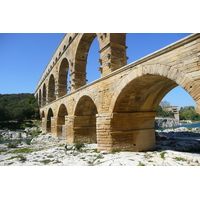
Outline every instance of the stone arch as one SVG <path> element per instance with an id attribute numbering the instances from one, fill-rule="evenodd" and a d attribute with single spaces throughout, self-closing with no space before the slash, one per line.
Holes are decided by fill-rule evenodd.
<path id="1" fill-rule="evenodd" d="M 84 33 L 79 41 L 77 49 L 75 53 L 75 60 L 74 71 L 71 78 L 72 80 L 72 82 L 73 90 L 85 85 L 87 81 L 86 78 L 86 68 L 88 53 L 91 45 L 93 41 L 97 35 L 96 33 Z"/>
<path id="2" fill-rule="evenodd" d="M 46 103 L 46 84 L 44 82 L 42 93 L 42 105 L 45 105 Z"/>
<path id="3" fill-rule="evenodd" d="M 70 80 L 67 80 L 69 69 L 69 64 L 67 59 L 65 58 L 64 58 L 61 63 L 60 66 L 58 74 L 58 89 L 57 87 L 58 98 L 66 94 L 67 92 L 67 86 L 68 88 L 67 82 Z"/>
<path id="4" fill-rule="evenodd" d="M 57 136 L 60 137 L 61 137 L 65 138 L 66 136 L 65 121 L 65 116 L 69 115 L 68 114 L 68 112 L 66 106 L 63 104 L 61 104 L 58 110 L 57 119 L 57 129 L 56 133 L 57 131 Z"/>
<path id="5" fill-rule="evenodd" d="M 154 112 L 156 111 L 159 104 L 163 97 L 171 90 L 178 85 L 176 82 L 162 76 L 148 74 L 141 77 L 136 78 L 127 84 L 121 91 L 116 100 L 115 105 L 112 112 L 150 112 L 148 111 Z"/>
<path id="6" fill-rule="evenodd" d="M 195 81 L 182 71 L 180 70 L 182 66 L 173 67 L 166 65 L 156 64 L 154 65 L 147 65 L 135 67 L 128 75 L 123 78 L 122 79 L 118 86 L 113 93 L 113 97 L 111 98 L 111 102 L 109 110 L 111 112 L 113 112 L 116 101 L 123 89 L 130 83 L 138 78 L 141 78 L 141 80 L 145 80 L 149 77 L 151 76 L 155 78 L 157 77 L 159 81 L 164 81 L 168 82 L 168 85 L 166 85 L 166 90 L 163 90 L 159 97 L 159 103 L 162 99 L 162 95 L 164 97 L 167 93 L 175 87 L 179 85 L 180 86 L 188 92 L 196 103 L 199 108 L 200 106 L 200 95 L 199 95 L 197 95 L 197 90 L 199 90 L 200 90 L 200 85 L 195 82 Z M 155 84 L 160 86 L 161 89 L 161 84 L 155 82 Z M 198 93 L 199 94 L 200 92 L 200 91 Z"/>
<path id="7" fill-rule="evenodd" d="M 45 118 L 45 114 L 44 109 L 41 114 L 41 118 Z"/>
<path id="8" fill-rule="evenodd" d="M 53 112 L 51 108 L 49 108 L 47 115 L 47 128 L 46 126 L 47 133 L 52 132 L 52 117 L 54 117 Z"/>
<path id="9" fill-rule="evenodd" d="M 51 74 L 49 79 L 48 88 L 48 102 L 50 102 L 56 99 L 56 98 L 55 91 L 56 93 L 55 86 L 55 79 L 53 74 Z"/>
<path id="10" fill-rule="evenodd" d="M 74 124 L 74 142 L 97 143 L 96 126 L 96 120 L 97 108 L 92 99 L 88 96 L 85 96 L 85 95 L 81 97 L 78 102 L 75 109 Z"/>
<path id="11" fill-rule="evenodd" d="M 141 151 L 153 149 L 155 146 L 155 133 L 154 122 L 158 105 L 165 95 L 175 87 L 179 85 L 184 88 L 187 92 L 191 94 L 192 90 L 191 86 L 197 88 L 197 86 L 192 86 L 194 85 L 194 81 L 181 71 L 177 68 L 164 65 L 149 65 L 134 69 L 126 77 L 122 79 L 118 87 L 114 93 L 113 98 L 111 102 L 112 111 L 113 115 L 110 122 L 111 128 L 112 146 L 113 150 L 122 150 Z M 191 88 L 190 92 L 187 88 Z"/>

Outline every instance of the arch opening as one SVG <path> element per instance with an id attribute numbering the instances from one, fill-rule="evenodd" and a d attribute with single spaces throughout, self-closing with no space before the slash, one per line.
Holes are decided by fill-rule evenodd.
<path id="1" fill-rule="evenodd" d="M 79 43 L 76 54 L 75 59 L 75 71 L 72 75 L 71 77 L 73 88 L 73 89 L 77 89 L 82 86 L 86 85 L 87 81 L 87 79 L 89 79 L 89 81 L 93 80 L 93 76 L 89 77 L 91 78 L 86 78 L 86 68 L 88 57 L 89 50 L 91 46 L 92 42 L 94 44 L 94 47 L 92 44 L 92 50 L 94 48 L 96 51 L 98 44 L 97 40 L 94 40 L 97 36 L 96 33 L 85 33 L 82 37 Z M 96 53 L 95 56 L 90 51 L 90 58 L 94 61 L 93 59 L 96 59 Z M 95 70 L 95 75 L 97 70 L 93 69 L 94 67 L 93 66 L 87 71 L 93 71 Z M 93 61 L 91 65 L 95 65 L 93 63 Z M 97 61 L 99 59 L 98 57 Z M 93 42 L 94 41 L 94 43 Z"/>
<path id="2" fill-rule="evenodd" d="M 101 66 L 99 62 L 98 62 L 100 58 L 99 49 L 100 51 L 99 43 L 97 39 L 97 37 L 95 37 L 91 44 L 91 45 L 88 52 L 86 67 L 86 80 L 87 84 L 92 82 L 93 81 L 94 81 L 101 77 L 101 71 L 99 71 L 100 67 Z"/>
<path id="3" fill-rule="evenodd" d="M 45 113 L 46 112 L 42 111 L 41 116 L 41 118 L 45 118 Z"/>
<path id="4" fill-rule="evenodd" d="M 53 75 L 53 73 L 50 77 L 49 81 L 48 94 L 48 102 L 54 101 L 56 98 L 56 96 L 55 91 L 56 93 L 55 84 L 55 79 Z"/>
<path id="5" fill-rule="evenodd" d="M 178 85 L 176 82 L 165 77 L 157 75 L 152 75 L 148 74 L 137 78 L 133 80 L 124 87 L 117 98 L 113 111 L 113 116 L 111 120 L 111 134 L 112 136 L 113 150 L 120 150 L 143 151 L 148 150 L 155 149 L 155 127 L 154 123 L 157 109 L 160 102 L 167 93 Z"/>
<path id="6" fill-rule="evenodd" d="M 64 104 L 61 104 L 61 105 L 58 112 L 57 119 L 57 136 L 59 137 L 66 138 L 66 133 L 65 120 L 65 116 L 69 115 L 68 114 L 66 107 Z"/>
<path id="7" fill-rule="evenodd" d="M 67 94 L 68 89 L 69 85 L 68 87 L 68 81 L 69 81 L 68 79 L 69 75 L 68 77 L 69 71 L 69 64 L 66 58 L 64 58 L 61 63 L 59 71 L 58 84 L 58 90 L 57 88 L 58 92 L 57 91 L 58 95 L 58 98 L 66 94 Z"/>
<path id="8" fill-rule="evenodd" d="M 76 107 L 75 113 L 74 124 L 74 142 L 92 143 L 96 143 L 97 142 L 96 127 L 96 118 L 97 110 L 96 106 L 91 98 L 87 96 L 83 96 L 79 101 Z"/>
<path id="9" fill-rule="evenodd" d="M 52 122 L 51 118 L 53 117 L 53 112 L 51 108 L 48 110 L 47 119 L 47 128 L 46 126 L 47 133 L 51 133 L 52 131 Z"/>

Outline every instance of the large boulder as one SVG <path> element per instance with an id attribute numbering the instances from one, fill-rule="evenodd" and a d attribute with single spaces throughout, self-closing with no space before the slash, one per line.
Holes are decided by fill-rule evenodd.
<path id="1" fill-rule="evenodd" d="M 167 128 L 179 126 L 183 125 L 179 122 L 179 120 L 172 118 L 155 118 L 155 127 L 158 128 Z"/>

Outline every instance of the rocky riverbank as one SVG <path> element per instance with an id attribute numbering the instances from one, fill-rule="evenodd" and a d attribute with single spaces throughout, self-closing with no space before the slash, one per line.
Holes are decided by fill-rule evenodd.
<path id="1" fill-rule="evenodd" d="M 0 166 L 6 166 L 10 165 L 17 166 L 41 166 L 45 165 L 58 166 L 183 166 L 200 166 L 200 153 L 191 153 L 191 151 L 200 152 L 200 129 L 197 128 L 189 130 L 185 128 L 171 129 L 163 131 L 158 131 L 156 132 L 162 136 L 166 136 L 166 140 L 157 141 L 157 151 L 139 152 L 110 152 L 104 151 L 98 152 L 97 148 L 97 144 L 86 144 L 79 150 L 75 150 L 72 145 L 68 145 L 68 151 L 65 150 L 65 141 L 58 138 L 54 138 L 49 134 L 40 134 L 33 139 L 30 144 L 21 143 L 15 148 L 8 148 L 8 144 L 0 144 Z"/>
<path id="2" fill-rule="evenodd" d="M 0 130 L 0 140 L 13 140 L 28 139 L 32 139 L 32 138 L 40 133 L 41 133 L 41 129 L 37 127 L 32 127 L 30 128 L 26 128 L 23 130 L 19 129 L 21 130 L 12 131 L 8 130 Z"/>
<path id="3" fill-rule="evenodd" d="M 183 124 L 179 122 L 179 120 L 172 118 L 155 118 L 155 127 L 158 128 L 167 128 L 180 126 Z"/>

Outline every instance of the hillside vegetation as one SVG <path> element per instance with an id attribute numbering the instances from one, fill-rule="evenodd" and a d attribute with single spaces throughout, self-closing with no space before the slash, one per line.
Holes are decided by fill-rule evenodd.
<path id="1" fill-rule="evenodd" d="M 17 121 L 15 122 L 21 123 L 25 120 L 30 120 L 39 119 L 39 110 L 37 102 L 33 94 L 27 93 L 21 93 L 19 94 L 0 94 L 0 119 L 1 125 L 6 122 Z"/>
<path id="2" fill-rule="evenodd" d="M 188 106 L 186 107 L 181 107 L 180 112 L 179 110 L 180 119 L 183 120 L 199 121 L 200 121 L 200 117 L 195 110 L 193 106 Z"/>

